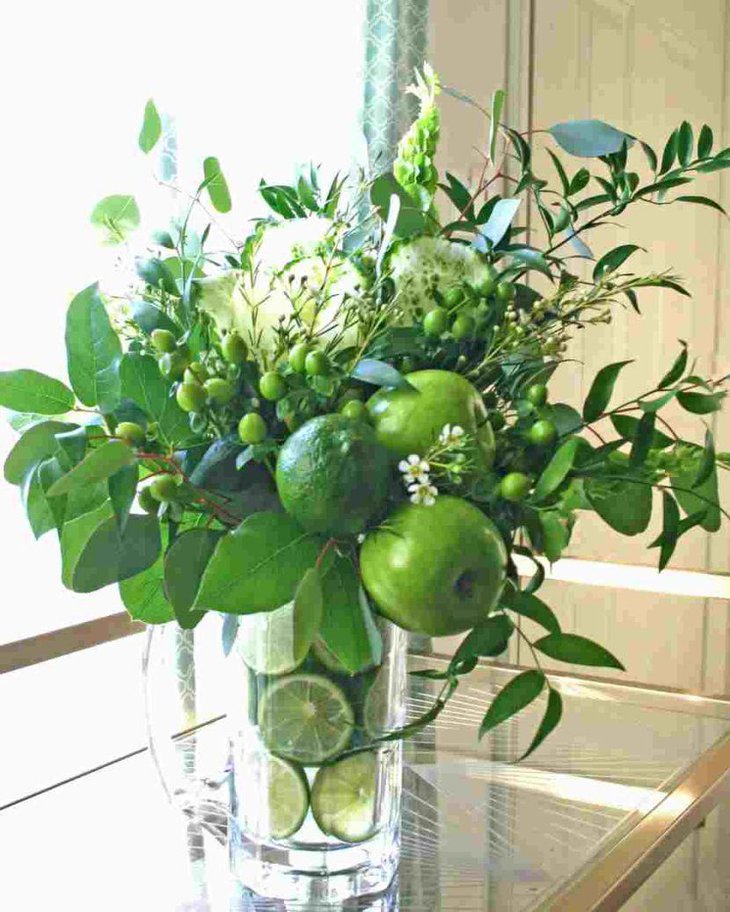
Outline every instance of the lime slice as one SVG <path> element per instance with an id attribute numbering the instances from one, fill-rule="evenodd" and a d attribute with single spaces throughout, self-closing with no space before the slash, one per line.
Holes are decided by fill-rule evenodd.
<path id="1" fill-rule="evenodd" d="M 365 752 L 348 757 L 318 771 L 312 788 L 311 799 L 312 812 L 318 825 L 323 832 L 346 842 L 360 842 L 372 836 L 375 830 L 375 813 L 378 772 L 378 756 L 372 752 Z"/>
<path id="2" fill-rule="evenodd" d="M 272 752 L 307 765 L 318 764 L 334 756 L 346 747 L 352 735 L 354 723 L 354 713 L 342 689 L 336 684 L 321 675 L 299 673 L 277 680 L 261 695 L 258 718 L 262 739 Z"/>
<path id="3" fill-rule="evenodd" d="M 269 832 L 274 839 L 284 839 L 294 834 L 301 826 L 307 814 L 309 806 L 309 791 L 306 776 L 301 768 L 279 757 L 272 756 L 267 759 L 268 768 L 266 775 L 268 790 Z"/>
<path id="4" fill-rule="evenodd" d="M 241 617 L 237 639 L 239 653 L 248 667 L 260 674 L 273 675 L 281 675 L 292 671 L 300 665 L 306 656 L 306 649 L 303 654 L 295 647 L 294 602 L 270 612 L 261 612 Z"/>

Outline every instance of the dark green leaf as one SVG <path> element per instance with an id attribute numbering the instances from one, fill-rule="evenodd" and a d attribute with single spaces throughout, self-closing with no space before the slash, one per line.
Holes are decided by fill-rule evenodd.
<path id="1" fill-rule="evenodd" d="M 475 657 L 493 657 L 502 654 L 506 649 L 514 628 L 508 617 L 502 614 L 487 618 L 474 627 L 460 644 L 454 654 L 451 665 L 454 669 L 463 662 Z"/>
<path id="2" fill-rule="evenodd" d="M 530 269 L 534 269 L 542 273 L 551 278 L 553 278 L 550 265 L 541 252 L 532 248 L 525 247 L 517 250 L 510 250 L 509 255 L 512 259 L 524 264 Z"/>
<path id="3" fill-rule="evenodd" d="M 708 394 L 689 391 L 679 391 L 676 396 L 678 403 L 687 411 L 691 413 L 703 415 L 712 413 L 721 409 L 723 400 L 725 396 L 725 392 L 719 392 Z"/>
<path id="4" fill-rule="evenodd" d="M 621 534 L 632 536 L 645 531 L 651 518 L 652 502 L 652 487 L 647 481 L 633 481 L 613 478 L 609 476 L 600 478 L 591 477 L 585 480 L 584 491 L 593 508 L 610 527 Z"/>
<path id="5" fill-rule="evenodd" d="M 693 203 L 711 208 L 725 215 L 727 214 L 723 206 L 710 198 L 702 196 L 687 195 L 687 196 L 678 196 L 675 201 L 679 201 Z"/>
<path id="6" fill-rule="evenodd" d="M 682 166 L 687 166 L 691 163 L 694 144 L 694 137 L 693 130 L 689 122 L 683 121 L 678 131 L 677 146 L 677 155 Z"/>
<path id="7" fill-rule="evenodd" d="M 124 605 L 132 618 L 147 624 L 163 624 L 174 620 L 175 616 L 171 605 L 165 595 L 163 575 L 163 560 L 161 554 L 154 564 L 138 574 L 123 580 L 119 583 L 120 594 Z"/>
<path id="8" fill-rule="evenodd" d="M 690 178 L 675 177 L 673 178 L 666 178 L 655 183 L 646 186 L 637 191 L 635 195 L 637 199 L 657 193 L 663 194 L 670 190 L 691 182 Z"/>
<path id="9" fill-rule="evenodd" d="M 558 403 L 548 406 L 549 414 L 547 417 L 555 423 L 559 438 L 563 437 L 576 431 L 582 427 L 582 421 L 580 413 L 570 406 L 562 403 Z"/>
<path id="10" fill-rule="evenodd" d="M 15 444 L 7 457 L 4 467 L 4 475 L 7 482 L 17 485 L 21 484 L 24 476 L 35 465 L 54 454 L 58 447 L 56 434 L 73 428 L 73 425 L 56 421 L 45 421 L 33 426 L 22 435 Z"/>
<path id="11" fill-rule="evenodd" d="M 633 443 L 635 441 L 640 422 L 637 418 L 627 415 L 612 415 L 611 421 L 618 434 L 624 439 Z M 672 445 L 674 441 L 668 436 L 655 429 L 651 435 L 651 449 L 664 449 Z"/>
<path id="12" fill-rule="evenodd" d="M 193 608 L 203 574 L 223 533 L 219 531 L 200 528 L 196 528 L 185 532 L 175 539 L 165 556 L 164 575 L 166 594 L 172 605 L 176 619 L 183 629 L 193 629 L 204 615 L 206 611 Z"/>
<path id="13" fill-rule="evenodd" d="M 569 195 L 570 182 L 562 164 L 555 154 L 550 149 L 546 149 L 558 174 L 563 191 L 564 197 Z"/>
<path id="14" fill-rule="evenodd" d="M 644 152 L 651 170 L 656 172 L 658 167 L 658 161 L 657 156 L 653 148 L 648 144 L 642 141 L 640 143 L 641 147 Z"/>
<path id="15" fill-rule="evenodd" d="M 716 467 L 712 468 L 707 478 L 699 486 L 695 484 L 703 459 L 703 451 L 698 447 L 693 447 L 689 458 L 684 460 L 681 465 L 670 474 L 670 479 L 676 498 L 684 512 L 689 516 L 703 512 L 704 514 L 700 524 L 705 531 L 714 532 L 720 528 L 722 516 L 719 506 L 718 480 Z"/>
<path id="16" fill-rule="evenodd" d="M 153 100 L 149 99 L 145 107 L 143 121 L 138 140 L 139 148 L 147 155 L 157 143 L 161 135 L 162 129 L 161 119 Z"/>
<path id="17" fill-rule="evenodd" d="M 666 567 L 675 549 L 678 538 L 680 516 L 679 509 L 675 500 L 668 492 L 663 491 L 663 527 L 661 537 L 661 545 L 659 563 L 658 567 L 660 571 Z"/>
<path id="18" fill-rule="evenodd" d="M 108 478 L 108 489 L 116 520 L 121 534 L 123 534 L 135 496 L 139 475 L 139 468 L 137 464 L 124 466 Z"/>
<path id="19" fill-rule="evenodd" d="M 559 633 L 561 629 L 558 619 L 548 605 L 536 596 L 525 591 L 516 590 L 511 588 L 506 588 L 502 598 L 502 604 L 510 610 L 528 618 L 539 624 L 551 633 Z"/>
<path id="20" fill-rule="evenodd" d="M 561 632 L 550 634 L 533 643 L 534 647 L 551 658 L 563 662 L 595 667 L 605 667 L 626 670 L 621 662 L 602 646 L 588 639 L 578 635 Z"/>
<path id="21" fill-rule="evenodd" d="M 168 317 L 162 309 L 153 303 L 142 300 L 136 300 L 131 304 L 132 312 L 132 318 L 136 324 L 144 334 L 149 335 L 156 329 L 165 329 L 177 336 L 180 330 L 170 317 Z"/>
<path id="22" fill-rule="evenodd" d="M 382 640 L 373 619 L 371 608 L 360 584 L 356 568 L 349 558 L 337 556 L 322 578 L 323 611 L 320 635 L 326 646 L 353 675 L 380 663 L 382 655 Z"/>
<path id="23" fill-rule="evenodd" d="M 563 711 L 563 701 L 560 693 L 551 687 L 549 691 L 547 704 L 545 713 L 531 744 L 519 760 L 524 760 L 529 756 L 540 746 L 550 733 L 554 730 L 561 720 Z"/>
<path id="24" fill-rule="evenodd" d="M 633 440 L 630 455 L 629 466 L 632 470 L 643 466 L 653 442 L 654 430 L 656 419 L 656 412 L 648 412 L 643 415 L 638 424 Z"/>
<path id="25" fill-rule="evenodd" d="M 135 263 L 135 268 L 138 275 L 145 283 L 158 290 L 162 288 L 167 294 L 177 297 L 180 293 L 180 289 L 168 263 L 177 265 L 179 270 L 180 261 L 173 257 L 165 261 L 156 258 L 136 258 Z M 172 332 L 177 336 L 177 328 L 173 327 Z"/>
<path id="26" fill-rule="evenodd" d="M 696 170 L 700 173 L 712 173 L 729 168 L 730 168 L 730 160 L 726 159 L 716 159 L 707 163 L 697 167 Z"/>
<path id="27" fill-rule="evenodd" d="M 557 511 L 543 511 L 538 514 L 542 533 L 543 546 L 542 550 L 551 563 L 557 561 L 568 544 L 570 535 L 565 521 Z"/>
<path id="28" fill-rule="evenodd" d="M 635 252 L 644 249 L 637 245 L 631 244 L 627 244 L 618 246 L 604 255 L 596 264 L 594 268 L 593 275 L 594 281 L 598 280 L 606 275 L 615 271 L 620 268 L 627 259 Z"/>
<path id="29" fill-rule="evenodd" d="M 591 177 L 590 173 L 587 169 L 583 168 L 576 173 L 571 181 L 569 189 L 569 195 L 574 195 L 582 191 L 589 184 Z"/>
<path id="30" fill-rule="evenodd" d="M 545 677 L 543 673 L 537 670 L 528 670 L 518 675 L 506 684 L 496 695 L 482 721 L 479 731 L 480 740 L 488 731 L 519 712 L 535 700 L 543 690 L 545 683 Z"/>
<path id="31" fill-rule="evenodd" d="M 716 465 L 716 455 L 713 435 L 711 431 L 707 428 L 705 438 L 705 442 L 702 457 L 698 471 L 692 487 L 695 488 L 700 486 L 709 479 Z"/>
<path id="32" fill-rule="evenodd" d="M 47 494 L 48 490 L 64 472 L 55 457 L 42 461 L 38 467 L 38 478 L 43 492 Z M 60 533 L 66 519 L 67 513 L 72 514 L 68 508 L 68 497 L 46 498 L 47 503 L 52 516 L 54 526 Z M 99 505 L 101 501 L 92 505 L 91 509 Z M 75 516 L 69 515 L 70 520 Z"/>
<path id="33" fill-rule="evenodd" d="M 698 141 L 698 158 L 703 159 L 709 157 L 711 152 L 714 138 L 712 129 L 706 124 L 701 129 Z"/>
<path id="34" fill-rule="evenodd" d="M 89 452 L 85 458 L 57 481 L 48 491 L 49 496 L 58 496 L 67 493 L 75 488 L 84 487 L 107 479 L 125 466 L 129 466 L 134 460 L 134 453 L 126 443 L 118 440 L 112 440 L 105 443 L 100 447 Z"/>
<path id="35" fill-rule="evenodd" d="M 393 174 L 388 172 L 383 174 L 376 178 L 371 187 L 370 194 L 371 201 L 383 221 L 386 221 L 390 206 L 391 195 L 396 195 L 400 200 L 400 209 L 395 228 L 395 234 L 399 237 L 407 237 L 423 231 L 425 226 L 425 218 L 419 206 L 397 181 Z"/>
<path id="36" fill-rule="evenodd" d="M 659 384 L 659 388 L 669 387 L 678 381 L 683 375 L 687 365 L 688 357 L 688 352 L 687 343 L 680 339 L 682 349 L 669 370 L 664 376 Z"/>
<path id="37" fill-rule="evenodd" d="M 78 399 L 86 406 L 98 406 L 102 412 L 111 412 L 119 402 L 120 392 L 119 367 L 122 355 L 121 343 L 113 329 L 96 284 L 82 290 L 72 301 L 67 312 L 65 337 L 69 378 Z"/>
<path id="38" fill-rule="evenodd" d="M 646 413 L 653 412 L 657 412 L 675 398 L 677 394 L 677 389 L 670 389 L 669 391 L 651 400 L 642 399 L 639 403 L 640 408 Z"/>
<path id="39" fill-rule="evenodd" d="M 221 213 L 228 213 L 231 209 L 231 198 L 227 183 L 220 166 L 219 160 L 215 157 L 209 157 L 204 160 L 203 166 L 205 181 L 204 181 L 211 203 L 216 210 Z"/>
<path id="40" fill-rule="evenodd" d="M 188 418 L 171 395 L 168 382 L 164 379 L 154 358 L 134 353 L 128 353 L 123 356 L 120 371 L 123 395 L 131 400 L 146 413 L 149 419 L 157 422 L 163 442 L 171 446 L 179 444 L 190 436 Z"/>
<path id="41" fill-rule="evenodd" d="M 373 359 L 364 359 L 357 364 L 351 373 L 352 378 L 377 386 L 414 390 L 412 386 L 397 369 L 385 362 Z"/>
<path id="42" fill-rule="evenodd" d="M 0 406 L 19 412 L 32 412 L 42 415 L 57 415 L 70 411 L 74 406 L 75 398 L 72 392 L 63 383 L 37 371 L 26 369 L 0 372 Z"/>
<path id="43" fill-rule="evenodd" d="M 572 437 L 565 441 L 556 452 L 539 478 L 534 491 L 534 497 L 536 501 L 542 500 L 554 492 L 563 482 L 573 467 L 579 444 L 579 439 Z"/>
<path id="44" fill-rule="evenodd" d="M 293 627 L 293 649 L 295 658 L 303 661 L 320 630 L 323 616 L 323 601 L 322 582 L 319 568 L 313 567 L 306 571 L 297 589 L 294 600 Z"/>
<path id="45" fill-rule="evenodd" d="M 311 187 L 303 175 L 300 177 L 297 183 L 297 192 L 300 200 L 304 206 L 312 212 L 316 212 L 320 209 L 317 200 Z"/>
<path id="46" fill-rule="evenodd" d="M 90 428 L 82 426 L 64 432 L 60 432 L 55 435 L 60 451 L 57 455 L 59 463 L 68 471 L 83 459 L 88 449 Z"/>
<path id="47" fill-rule="evenodd" d="M 100 233 L 103 245 L 111 246 L 123 243 L 140 226 L 140 213 L 135 198 L 130 195 L 112 195 L 101 200 L 94 208 L 90 217 L 91 222 Z"/>
<path id="48" fill-rule="evenodd" d="M 439 185 L 446 194 L 456 209 L 461 213 L 469 214 L 469 209 L 471 202 L 471 195 L 467 188 L 453 175 L 447 171 L 446 176 L 449 185 L 441 184 Z"/>
<path id="49" fill-rule="evenodd" d="M 583 406 L 583 419 L 587 422 L 592 422 L 601 416 L 609 404 L 618 377 L 622 369 L 632 362 L 628 360 L 610 364 L 599 370 L 592 384 Z"/>
<path id="50" fill-rule="evenodd" d="M 547 130 L 555 140 L 567 153 L 579 157 L 599 157 L 620 151 L 626 142 L 629 146 L 633 144 L 633 139 L 623 132 L 599 120 L 577 120 L 554 125 Z"/>
<path id="51" fill-rule="evenodd" d="M 194 604 L 196 608 L 213 610 L 235 614 L 244 614 L 273 610 L 291 601 L 306 570 L 315 564 L 323 543 L 321 539 L 302 530 L 295 521 L 285 514 L 260 512 L 247 517 L 235 531 L 227 534 L 220 540 L 206 569 Z"/>
<path id="52" fill-rule="evenodd" d="M 499 123 L 502 115 L 506 94 L 503 89 L 499 89 L 494 92 L 492 100 L 490 124 L 489 137 L 489 159 L 494 165 L 495 161 L 497 139 L 499 131 Z"/>
<path id="53" fill-rule="evenodd" d="M 52 509 L 41 480 L 40 473 L 42 468 L 45 463 L 41 463 L 30 470 L 24 478 L 21 487 L 21 497 L 31 529 L 36 539 L 40 538 L 45 533 L 57 527 L 56 518 Z"/>
<path id="54" fill-rule="evenodd" d="M 674 130 L 670 136 L 664 148 L 659 174 L 663 174 L 669 171 L 673 164 L 677 156 L 678 130 Z"/>
<path id="55" fill-rule="evenodd" d="M 517 199 L 510 198 L 508 199 L 501 199 L 497 201 L 486 224 L 479 228 L 481 234 L 491 242 L 493 246 L 497 246 L 508 230 L 515 216 L 520 205 L 521 201 Z"/>

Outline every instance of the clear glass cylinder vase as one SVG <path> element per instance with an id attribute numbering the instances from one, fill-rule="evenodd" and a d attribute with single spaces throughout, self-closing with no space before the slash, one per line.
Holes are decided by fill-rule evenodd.
<path id="1" fill-rule="evenodd" d="M 206 618 L 194 632 L 176 630 L 172 624 L 151 633 L 145 660 L 148 724 L 152 752 L 170 797 L 190 815 L 217 820 L 220 831 L 226 831 L 231 872 L 243 886 L 264 897 L 315 904 L 336 903 L 385 891 L 396 873 L 399 858 L 402 767 L 402 742 L 377 740 L 384 734 L 402 726 L 405 720 L 407 635 L 401 629 L 381 619 L 377 623 L 383 650 L 378 662 L 352 675 L 321 641 L 316 640 L 304 657 L 294 654 L 296 638 L 286 609 L 279 610 L 275 624 L 259 615 L 243 619 L 231 652 L 225 657 L 221 644 L 221 623 L 217 617 Z M 222 714 L 226 716 L 208 727 L 199 725 Z M 192 729 L 180 739 L 174 735 Z"/>

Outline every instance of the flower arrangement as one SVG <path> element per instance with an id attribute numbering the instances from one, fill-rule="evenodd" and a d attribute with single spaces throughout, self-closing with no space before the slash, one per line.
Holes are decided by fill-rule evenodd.
<path id="1" fill-rule="evenodd" d="M 210 209 L 230 211 L 230 194 L 217 158 L 205 159 L 203 179 L 183 217 L 155 234 L 135 263 L 135 286 L 120 300 L 94 285 L 80 292 L 69 305 L 66 329 L 69 385 L 31 369 L 0 372 L 0 401 L 21 436 L 5 462 L 5 479 L 19 487 L 35 536 L 56 529 L 63 554 L 63 585 L 83 593 L 116 583 L 132 618 L 190 628 L 222 613 L 224 650 L 232 649 L 246 616 L 255 615 L 270 635 L 262 673 L 290 673 L 314 657 L 352 678 L 378 666 L 382 648 L 377 617 L 428 636 L 466 633 L 446 671 L 420 672 L 444 683 L 433 709 L 405 728 L 380 732 L 362 747 L 337 739 L 336 751 L 358 752 L 384 740 L 404 738 L 433 720 L 480 657 L 501 655 L 513 636 L 525 639 L 536 666 L 517 675 L 485 709 L 479 737 L 547 692 L 546 712 L 527 753 L 535 749 L 560 721 L 562 698 L 540 666 L 540 656 L 591 666 L 623 667 L 603 646 L 564 630 L 539 595 L 545 563 L 560 558 L 582 511 L 594 511 L 619 535 L 643 533 L 659 503 L 664 523 L 656 541 L 661 569 L 668 564 L 679 538 L 697 527 L 714 532 L 721 524 L 717 472 L 730 464 L 705 429 L 703 441 L 681 439 L 664 414 L 674 404 L 700 418 L 721 408 L 725 381 L 697 374 L 684 342 L 664 375 L 626 402 L 613 402 L 614 383 L 628 362 L 607 364 L 596 376 L 580 411 L 549 396 L 550 378 L 566 361 L 568 340 L 586 325 L 608 323 L 615 307 L 639 308 L 639 294 L 654 287 L 688 294 L 672 273 L 634 274 L 626 266 L 638 247 L 627 242 L 594 257 L 585 240 L 589 232 L 634 206 L 684 203 L 721 209 L 708 197 L 673 194 L 704 174 L 730 167 L 730 150 L 713 151 L 713 131 L 681 123 L 658 154 L 645 142 L 595 119 L 557 124 L 544 134 L 554 174 L 535 173 L 531 137 L 502 123 L 504 92 L 494 93 L 482 176 L 471 188 L 449 173 L 441 181 L 434 162 L 440 131 L 438 78 L 427 66 L 414 87 L 421 112 L 401 142 L 393 169 L 373 176 L 365 168 L 324 185 L 317 167 L 303 170 L 292 185 L 260 183 L 270 214 L 254 221 L 250 234 L 220 249 Z M 112 196 L 100 201 L 91 218 L 109 244 L 126 245 L 141 221 L 133 196 Z M 147 104 L 139 145 L 148 154 L 160 138 L 160 115 Z M 543 226 L 544 245 L 534 247 L 522 223 L 528 200 Z M 293 625 L 286 647 L 295 660 L 280 662 L 284 648 L 274 635 L 283 610 Z M 531 641 L 518 621 L 525 616 L 545 630 Z M 515 556 L 531 561 L 532 576 L 519 577 Z M 575 171 L 558 156 L 559 149 L 583 162 Z M 575 262 L 596 260 L 589 279 Z"/>

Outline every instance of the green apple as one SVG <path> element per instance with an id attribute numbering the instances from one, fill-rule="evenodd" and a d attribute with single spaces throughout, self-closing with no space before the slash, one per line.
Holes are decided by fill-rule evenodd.
<path id="1" fill-rule="evenodd" d="M 497 605 L 506 579 L 507 551 L 501 535 L 494 524 L 475 506 L 463 499 L 441 494 L 432 506 L 407 503 L 396 509 L 379 528 L 367 535 L 360 551 L 360 566 L 363 583 L 382 615 L 405 629 L 431 636 L 453 635 L 469 629 L 486 617 Z"/>
<path id="2" fill-rule="evenodd" d="M 383 389 L 372 395 L 367 405 L 378 439 L 398 459 L 414 454 L 424 455 L 446 424 L 461 426 L 476 442 L 486 468 L 490 467 L 494 459 L 495 443 L 493 430 L 488 420 L 486 407 L 476 388 L 463 376 L 454 372 L 438 370 L 423 370 L 407 374 L 406 379 L 413 388 Z"/>

